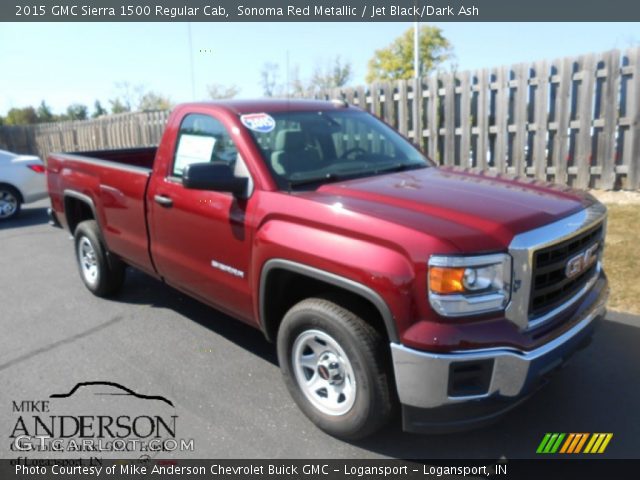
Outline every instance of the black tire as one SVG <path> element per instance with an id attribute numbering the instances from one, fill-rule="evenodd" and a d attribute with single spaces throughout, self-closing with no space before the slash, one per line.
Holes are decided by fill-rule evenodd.
<path id="1" fill-rule="evenodd" d="M 18 216 L 21 210 L 22 202 L 22 198 L 17 189 L 9 185 L 4 184 L 0 186 L 0 221 L 10 220 Z M 4 213 L 10 209 L 10 213 Z"/>
<path id="2" fill-rule="evenodd" d="M 121 289 L 125 278 L 125 266 L 122 261 L 108 254 L 104 246 L 98 225 L 95 220 L 87 220 L 78 224 L 75 230 L 74 239 L 75 251 L 81 278 L 86 287 L 96 296 L 105 297 L 115 294 Z M 95 265 L 95 276 L 89 272 L 94 272 L 92 268 Z"/>
<path id="3" fill-rule="evenodd" d="M 368 436 L 387 423 L 392 414 L 394 401 L 391 391 L 392 379 L 388 363 L 388 347 L 381 334 L 354 313 L 331 301 L 319 298 L 309 298 L 298 303 L 286 313 L 279 329 L 277 340 L 278 357 L 284 380 L 293 399 L 306 416 L 321 429 L 333 436 L 347 440 L 355 440 Z M 326 342 L 327 338 L 336 342 L 346 356 L 349 368 L 331 370 L 344 373 L 342 377 L 338 373 L 335 378 L 346 383 L 350 370 L 355 380 L 355 398 L 348 411 L 341 413 L 322 411 L 323 406 L 315 405 L 325 400 L 313 394 L 314 388 L 303 388 L 300 382 L 307 380 L 313 384 L 314 375 L 320 376 L 315 381 L 326 382 L 327 370 L 321 371 L 320 362 L 316 372 L 312 374 L 313 368 L 301 367 L 302 361 L 295 362 L 294 356 L 303 353 L 304 338 L 311 338 L 310 342 L 317 342 L 316 332 L 323 332 L 320 338 Z M 307 347 L 307 355 L 317 358 L 315 349 Z M 322 393 L 323 387 L 315 392 Z M 340 404 L 334 403 L 339 410 Z"/>

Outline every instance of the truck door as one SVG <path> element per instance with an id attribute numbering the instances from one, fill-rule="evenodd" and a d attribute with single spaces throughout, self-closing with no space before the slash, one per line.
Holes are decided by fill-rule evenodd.
<path id="1" fill-rule="evenodd" d="M 184 167 L 189 164 L 209 161 L 228 162 L 238 176 L 247 176 L 252 189 L 252 181 L 244 163 L 229 133 L 221 121 L 208 114 L 193 113 L 184 116 L 178 131 L 175 150 L 166 176 L 157 175 L 149 187 L 148 196 L 151 251 L 156 268 L 167 283 L 220 309 L 246 320 L 252 319 L 252 306 L 249 275 L 252 229 L 250 225 L 251 214 L 254 203 L 251 196 L 247 199 L 238 199 L 230 193 L 188 189 L 183 187 L 181 178 Z"/>

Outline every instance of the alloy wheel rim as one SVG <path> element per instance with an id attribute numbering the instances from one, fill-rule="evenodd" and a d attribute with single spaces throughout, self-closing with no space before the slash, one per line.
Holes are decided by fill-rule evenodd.
<path id="1" fill-rule="evenodd" d="M 5 191 L 0 191 L 0 218 L 5 218 L 9 217 L 15 213 L 17 209 L 18 203 L 17 199 L 11 192 Z"/>

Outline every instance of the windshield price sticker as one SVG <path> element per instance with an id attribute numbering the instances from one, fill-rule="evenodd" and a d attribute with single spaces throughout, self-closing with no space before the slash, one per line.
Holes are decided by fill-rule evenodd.
<path id="1" fill-rule="evenodd" d="M 262 133 L 267 133 L 272 131 L 275 127 L 275 120 L 269 115 L 265 113 L 256 113 L 252 114 L 242 115 L 240 119 L 243 125 L 251 130 Z"/>

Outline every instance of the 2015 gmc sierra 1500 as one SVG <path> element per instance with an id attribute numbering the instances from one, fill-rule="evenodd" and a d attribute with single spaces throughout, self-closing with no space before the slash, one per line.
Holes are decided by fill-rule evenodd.
<path id="1" fill-rule="evenodd" d="M 53 218 L 72 231 L 81 278 L 89 290 L 102 297 L 121 289 L 128 264 L 208 304 L 262 330 L 275 343 L 286 386 L 303 412 L 317 425 L 334 436 L 353 439 L 368 435 L 388 421 L 396 405 L 400 405 L 406 431 L 431 431 L 461 428 L 493 419 L 529 395 L 576 350 L 587 344 L 597 320 L 603 315 L 608 288 L 601 264 L 607 210 L 588 194 L 542 182 L 435 165 L 399 134 L 374 116 L 341 102 L 267 100 L 184 104 L 173 110 L 159 147 L 50 155 L 46 166 Z"/>

